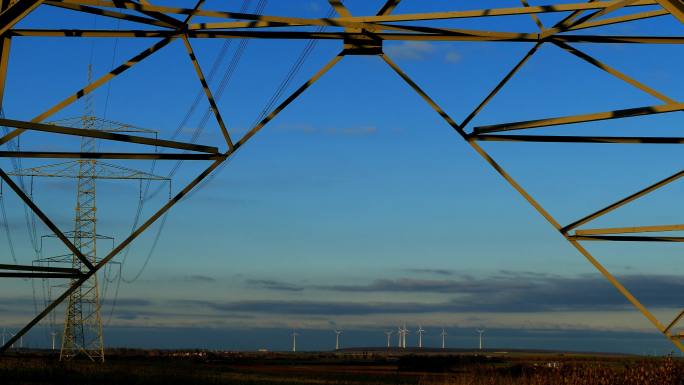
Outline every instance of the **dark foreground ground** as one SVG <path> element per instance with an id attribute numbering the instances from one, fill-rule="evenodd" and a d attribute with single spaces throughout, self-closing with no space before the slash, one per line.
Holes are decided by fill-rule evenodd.
<path id="1" fill-rule="evenodd" d="M 100 364 L 79 360 L 66 363 L 58 362 L 56 355 L 37 352 L 0 356 L 0 385 L 43 384 L 153 385 L 226 384 L 260 385 L 265 384 L 352 384 L 493 385 L 525 384 L 534 385 L 576 384 L 627 385 L 684 385 L 684 362 L 678 359 L 633 357 L 627 356 L 549 353 L 495 352 L 480 354 L 464 352 L 438 352 L 408 353 L 376 351 L 372 352 L 347 351 L 338 353 L 226 353 L 135 351 L 120 350 L 109 352 L 107 362 Z"/>

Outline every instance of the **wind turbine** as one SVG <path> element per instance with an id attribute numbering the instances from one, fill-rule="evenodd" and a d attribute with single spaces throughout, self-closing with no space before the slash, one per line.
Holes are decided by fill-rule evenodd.
<path id="1" fill-rule="evenodd" d="M 422 349 L 422 341 L 423 333 L 425 333 L 425 330 L 419 325 L 417 330 L 418 338 L 419 336 L 418 343 L 418 348 Z"/>
<path id="2" fill-rule="evenodd" d="M 441 339 L 441 348 L 444 349 L 446 348 L 446 343 L 445 345 L 447 333 L 445 329 L 443 327 L 441 334 L 440 333 Z"/>
<path id="3" fill-rule="evenodd" d="M 292 352 L 296 352 L 296 338 L 299 334 L 295 331 L 293 331 L 292 335 L 291 333 L 292 339 Z"/>
<path id="4" fill-rule="evenodd" d="M 483 329 L 479 329 L 475 330 L 479 333 L 479 350 L 483 350 L 484 345 L 483 344 L 483 336 L 485 332 L 485 330 Z"/>
<path id="5" fill-rule="evenodd" d="M 55 338 L 57 334 L 54 330 L 50 333 L 52 340 L 52 349 L 54 352 L 55 348 Z"/>
<path id="6" fill-rule="evenodd" d="M 398 337 L 398 347 L 401 348 L 403 347 L 403 330 L 401 326 L 399 326 L 398 329 L 397 333 Z"/>
<path id="7" fill-rule="evenodd" d="M 383 332 L 386 334 L 387 338 L 387 348 L 390 348 L 391 338 L 392 333 L 393 335 L 393 331 L 391 330 Z"/>
<path id="8" fill-rule="evenodd" d="M 22 349 L 23 347 L 23 335 L 22 335 L 19 340 L 19 348 Z M 10 332 L 6 333 L 9 334 L 10 337 L 13 337 L 17 334 Z M 12 343 L 11 348 L 15 348 L 15 345 L 13 344 Z M 4 338 L 4 331 L 3 333 L 3 340 Z"/>
<path id="9" fill-rule="evenodd" d="M 402 335 L 401 333 L 402 348 L 404 348 L 405 349 L 407 347 L 406 338 L 409 331 L 406 327 L 405 323 L 401 330 Z"/>
<path id="10" fill-rule="evenodd" d="M 342 330 L 335 330 L 336 337 L 336 341 L 335 350 L 339 350 L 340 349 L 339 338 L 340 340 L 340 335 L 343 333 Z"/>

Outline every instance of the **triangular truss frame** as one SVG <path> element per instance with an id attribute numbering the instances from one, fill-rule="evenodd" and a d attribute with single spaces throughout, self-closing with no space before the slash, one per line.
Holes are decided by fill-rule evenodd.
<path id="1" fill-rule="evenodd" d="M 638 310 L 668 339 L 684 353 L 684 346 L 673 329 L 684 316 L 684 311 L 666 325 L 659 320 L 589 252 L 579 243 L 586 241 L 684 242 L 684 237 L 667 237 L 643 235 L 647 233 L 684 230 L 684 225 L 640 226 L 604 229 L 579 229 L 579 227 L 650 193 L 684 176 L 681 171 L 564 227 L 536 200 L 478 143 L 482 141 L 639 144 L 684 144 L 684 137 L 628 137 L 533 135 L 509 134 L 513 131 L 671 112 L 684 110 L 684 104 L 669 97 L 579 50 L 573 43 L 612 44 L 684 44 L 684 36 L 616 36 L 573 33 L 599 27 L 659 17 L 674 17 L 684 24 L 684 2 L 680 0 L 606 0 L 533 6 L 522 0 L 520 7 L 410 14 L 392 13 L 402 0 L 387 0 L 376 15 L 355 17 L 344 5 L 342 0 L 328 0 L 339 17 L 329 18 L 287 17 L 202 9 L 204 0 L 198 0 L 194 8 L 177 8 L 153 5 L 145 1 L 125 0 L 112 1 L 66 0 L 0 0 L 0 107 L 2 102 L 12 39 L 28 36 L 51 38 L 103 37 L 107 38 L 159 38 L 156 43 L 29 121 L 0 119 L 0 124 L 14 129 L 0 139 L 1 146 L 28 130 L 95 138 L 185 151 L 174 153 L 147 152 L 131 153 L 85 153 L 0 151 L 0 158 L 63 158 L 163 160 L 204 160 L 212 163 L 102 259 L 92 264 L 1 168 L 0 177 L 44 223 L 87 267 L 85 271 L 47 267 L 12 265 L 0 265 L 0 277 L 69 278 L 72 282 L 66 291 L 42 311 L 0 349 L 5 351 L 90 277 L 95 274 L 222 164 L 232 157 L 236 151 L 347 55 L 377 55 L 526 200 Z M 216 147 L 42 123 L 50 117 L 165 47 L 175 40 L 181 40 L 223 136 L 226 148 L 222 151 Z M 305 39 L 336 40 L 343 43 L 343 49 L 241 138 L 233 141 L 192 47 L 191 39 Z M 469 128 L 471 122 L 543 45 L 554 45 L 663 102 L 652 106 Z M 385 40 L 417 41 L 527 42 L 533 46 L 463 121 L 459 124 L 382 50 Z M 128 30 L 42 29 L 19 29 L 14 26 L 39 6 L 54 7 L 142 24 L 146 29 Z M 453 29 L 425 26 L 424 22 L 448 19 L 490 17 L 508 15 L 529 15 L 540 30 L 533 33 Z M 561 21 L 550 27 L 544 26 L 538 14 L 567 13 Z M 332 32 L 312 32 L 305 27 L 328 26 L 337 29 Z M 191 23 L 195 16 L 222 19 L 217 22 Z M 629 8 L 638 9 L 635 13 L 615 12 Z M 422 21 L 420 25 L 405 24 Z"/>

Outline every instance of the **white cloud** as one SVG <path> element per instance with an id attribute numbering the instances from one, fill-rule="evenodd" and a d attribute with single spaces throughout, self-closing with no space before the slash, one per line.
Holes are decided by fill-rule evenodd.
<path id="1" fill-rule="evenodd" d="M 377 128 L 373 126 L 360 126 L 356 127 L 351 127 L 335 129 L 330 129 L 329 132 L 333 134 L 354 135 L 368 135 L 373 134 L 377 132 Z"/>
<path id="2" fill-rule="evenodd" d="M 310 134 L 317 134 L 321 133 L 331 135 L 361 136 L 375 134 L 379 130 L 374 126 L 362 126 L 340 127 L 329 127 L 321 128 L 305 124 L 294 124 L 296 125 L 281 126 L 277 128 L 282 130 L 293 131 Z"/>
<path id="3" fill-rule="evenodd" d="M 444 61 L 448 63 L 455 63 L 460 62 L 462 57 L 461 56 L 458 52 L 452 50 L 447 52 L 444 57 Z"/>
<path id="4" fill-rule="evenodd" d="M 444 45 L 436 45 L 430 42 L 414 41 L 408 41 L 397 44 L 389 45 L 385 47 L 385 52 L 390 56 L 397 59 L 421 61 L 437 56 L 442 56 L 445 63 L 457 63 L 461 61 L 462 57 L 458 51 L 451 49 Z"/>
<path id="5" fill-rule="evenodd" d="M 416 60 L 424 60 L 435 51 L 434 45 L 428 42 L 416 41 L 407 41 L 399 44 L 386 46 L 385 51 L 393 58 L 397 59 Z"/>

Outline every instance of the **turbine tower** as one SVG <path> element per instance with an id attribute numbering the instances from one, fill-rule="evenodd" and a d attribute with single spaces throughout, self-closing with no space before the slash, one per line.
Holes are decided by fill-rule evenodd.
<path id="1" fill-rule="evenodd" d="M 292 335 L 291 333 L 292 339 L 292 352 L 296 352 L 296 338 L 299 334 L 295 331 L 293 331 Z"/>
<path id="2" fill-rule="evenodd" d="M 403 341 L 404 349 L 406 349 L 406 337 L 408 334 L 408 329 L 406 328 L 406 324 L 404 324 L 404 328 L 403 333 L 404 331 L 404 336 Z"/>
<path id="3" fill-rule="evenodd" d="M 447 333 L 445 329 L 443 327 L 441 334 L 440 333 L 441 339 L 441 348 L 444 349 L 446 348 L 446 339 Z"/>
<path id="4" fill-rule="evenodd" d="M 479 350 L 483 350 L 484 346 L 483 341 L 484 341 L 483 336 L 485 332 L 485 330 L 483 329 L 478 329 L 476 330 L 479 334 Z"/>
<path id="5" fill-rule="evenodd" d="M 422 349 L 423 348 L 422 341 L 423 333 L 424 335 L 425 331 L 419 324 L 417 331 L 418 339 L 418 348 Z"/>
<path id="6" fill-rule="evenodd" d="M 398 346 L 405 349 L 406 347 L 406 335 L 408 334 L 408 330 L 404 324 L 403 328 L 402 326 L 398 327 Z"/>
<path id="7" fill-rule="evenodd" d="M 340 335 L 343 333 L 342 330 L 335 330 L 336 337 L 336 341 L 335 350 L 339 350 L 340 348 Z"/>
<path id="8" fill-rule="evenodd" d="M 52 351 L 56 350 L 55 349 L 55 339 L 57 334 L 58 333 L 53 330 L 50 334 L 51 336 L 52 347 Z"/>
<path id="9" fill-rule="evenodd" d="M 393 333 L 393 331 L 389 330 L 384 332 L 387 338 L 387 348 L 390 348 L 391 344 L 391 336 Z"/>

